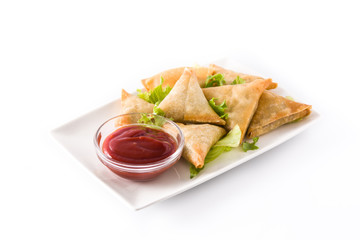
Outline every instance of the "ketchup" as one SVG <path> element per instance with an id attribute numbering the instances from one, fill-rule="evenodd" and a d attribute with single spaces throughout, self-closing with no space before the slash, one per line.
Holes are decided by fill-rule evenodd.
<path id="1" fill-rule="evenodd" d="M 133 125 L 120 128 L 115 131 L 106 138 L 103 144 L 103 151 L 105 155 L 113 160 L 121 163 L 140 164 L 155 163 L 166 158 L 174 153 L 177 148 L 177 143 L 173 137 L 164 131 L 139 125 Z"/>

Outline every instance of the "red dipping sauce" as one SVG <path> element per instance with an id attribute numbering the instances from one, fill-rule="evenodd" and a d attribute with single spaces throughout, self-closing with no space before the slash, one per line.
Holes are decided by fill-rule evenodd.
<path id="1" fill-rule="evenodd" d="M 135 181 L 149 181 L 159 176 L 170 168 L 180 160 L 185 142 L 183 133 L 177 124 L 170 120 L 160 116 L 151 114 L 147 114 L 147 118 L 151 119 L 149 123 L 140 123 L 145 114 L 139 113 L 130 113 L 116 116 L 104 122 L 97 130 L 93 140 L 94 141 L 96 154 L 100 161 L 110 170 L 117 175 L 123 178 Z"/>
<path id="2" fill-rule="evenodd" d="M 156 163 L 172 155 L 177 150 L 177 142 L 173 137 L 164 131 L 139 125 L 132 125 L 124 127 L 118 129 L 105 138 L 102 149 L 104 154 L 109 158 L 116 162 L 126 164 L 137 164 L 141 165 L 146 164 Z"/>

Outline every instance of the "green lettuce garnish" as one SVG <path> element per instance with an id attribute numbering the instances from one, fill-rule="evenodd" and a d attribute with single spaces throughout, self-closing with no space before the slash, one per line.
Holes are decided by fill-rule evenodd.
<path id="1" fill-rule="evenodd" d="M 165 112 L 161 109 L 158 107 L 158 104 L 155 104 L 154 108 L 153 106 L 153 114 L 160 115 L 161 116 L 165 116 Z"/>
<path id="2" fill-rule="evenodd" d="M 205 88 L 217 86 L 221 86 L 225 84 L 226 82 L 223 75 L 219 73 L 211 76 L 208 76 L 205 83 Z"/>
<path id="3" fill-rule="evenodd" d="M 138 123 L 141 123 L 151 125 L 153 124 L 153 116 L 149 115 L 145 113 L 143 113 L 142 115 L 141 113 L 141 117 L 138 121 Z"/>
<path id="4" fill-rule="evenodd" d="M 214 145 L 212 147 L 205 158 L 204 165 L 204 167 L 200 168 L 196 168 L 195 166 L 191 164 L 190 169 L 190 178 L 194 177 L 204 168 L 206 164 L 212 161 L 222 154 L 222 153 L 230 151 L 232 148 L 237 147 L 239 146 L 242 132 L 237 124 L 228 134 Z"/>
<path id="5" fill-rule="evenodd" d="M 142 112 L 141 117 L 138 121 L 138 123 L 140 123 L 148 125 L 155 128 L 163 126 L 166 120 L 162 117 L 165 117 L 165 113 L 161 108 L 160 110 L 159 105 L 164 98 L 168 95 L 171 90 L 172 89 L 168 86 L 164 89 L 163 90 L 162 85 L 164 80 L 161 76 L 160 85 L 153 89 L 148 92 L 142 92 L 139 88 L 137 91 L 137 96 L 150 103 L 153 103 L 154 105 L 152 114 L 143 113 Z"/>
<path id="6" fill-rule="evenodd" d="M 153 108 L 153 113 L 143 113 L 142 112 L 141 117 L 138 121 L 138 123 L 142 123 L 147 125 L 151 125 L 155 126 L 155 128 L 163 126 L 166 120 L 163 118 L 161 117 L 165 117 L 165 112 L 157 106 L 159 105 L 157 104 L 155 104 Z"/>
<path id="7" fill-rule="evenodd" d="M 286 96 L 284 97 L 290 100 L 295 101 L 293 97 L 289 96 Z"/>
<path id="8" fill-rule="evenodd" d="M 241 84 L 245 83 L 245 80 L 241 78 L 238 76 L 237 76 L 235 80 L 230 84 L 232 85 Z"/>
<path id="9" fill-rule="evenodd" d="M 228 117 L 228 113 L 225 113 L 225 109 L 227 108 L 226 101 L 225 99 L 220 105 L 215 105 L 217 104 L 213 101 L 217 99 L 215 98 L 211 98 L 213 99 L 209 100 L 209 104 L 212 108 L 220 117 L 220 118 L 227 119 Z"/>
<path id="10" fill-rule="evenodd" d="M 163 126 L 166 120 L 161 116 L 154 114 L 149 114 L 144 113 L 140 115 L 142 116 L 141 117 L 138 121 L 138 123 L 140 123 L 151 126 L 151 127 L 158 128 Z"/>
<path id="11" fill-rule="evenodd" d="M 254 137 L 252 140 L 254 141 L 251 143 L 243 142 L 242 147 L 243 151 L 246 152 L 249 150 L 255 150 L 259 148 L 259 147 L 255 145 L 257 142 L 259 138 L 258 137 Z"/>
<path id="12" fill-rule="evenodd" d="M 239 146 L 242 132 L 237 124 L 231 131 L 229 131 L 227 135 L 216 143 L 213 147 L 230 147 L 234 148 Z"/>
<path id="13" fill-rule="evenodd" d="M 137 95 L 142 99 L 150 103 L 157 104 L 157 105 L 161 103 L 161 102 L 169 93 L 171 91 L 171 87 L 167 86 L 164 90 L 162 86 L 162 85 L 164 81 L 163 77 L 161 77 L 160 84 L 161 85 L 159 85 L 153 89 L 147 92 L 142 92 L 139 88 L 137 91 Z"/>

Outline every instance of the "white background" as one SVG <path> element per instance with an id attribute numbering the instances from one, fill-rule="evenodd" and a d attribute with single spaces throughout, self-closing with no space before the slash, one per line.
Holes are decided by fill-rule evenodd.
<path id="1" fill-rule="evenodd" d="M 359 91 L 360 35 L 359 31 L 360 13 L 355 1 L 250 1 L 246 3 L 238 1 L 103 1 L 9 1 L 0 1 L 0 51 L 1 111 L 0 224 L 0 239 L 207 239 L 211 237 L 229 239 L 360 239 L 360 222 Z M 130 92 L 141 87 L 139 80 L 167 68 L 209 61 L 231 55 L 239 57 L 250 67 L 273 79 L 285 89 L 306 100 L 323 117 L 316 125 L 284 144 L 204 184 L 172 198 L 139 211 L 131 211 L 89 174 L 76 160 L 69 157 L 49 135 L 52 129 L 119 97 L 122 87 Z"/>

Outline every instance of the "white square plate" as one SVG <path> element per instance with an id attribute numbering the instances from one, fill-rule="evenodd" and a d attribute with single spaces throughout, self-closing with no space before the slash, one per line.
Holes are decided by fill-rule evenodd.
<path id="1" fill-rule="evenodd" d="M 189 165 L 183 158 L 169 170 L 154 180 L 147 182 L 135 182 L 123 179 L 119 177 L 106 168 L 98 159 L 95 153 L 93 142 L 93 137 L 98 127 L 106 120 L 119 114 L 119 103 L 119 99 L 70 122 L 52 131 L 54 138 L 93 174 L 123 200 L 123 202 L 133 209 L 138 210 L 159 201 L 169 198 L 196 186 L 229 170 L 271 149 L 295 136 L 303 131 L 315 122 L 320 116 L 315 110 L 307 117 L 300 121 L 285 125 L 265 135 L 261 136 L 258 143 L 259 150 L 244 152 L 239 148 L 223 154 L 217 159 L 209 164 L 201 171 L 197 177 L 190 179 L 189 174 Z M 256 74 L 256 72 L 249 70 L 233 60 L 224 59 L 214 63 L 233 70 L 243 71 L 247 69 L 246 73 Z M 280 88 L 274 90 L 281 95 L 287 95 L 285 91 Z"/>

